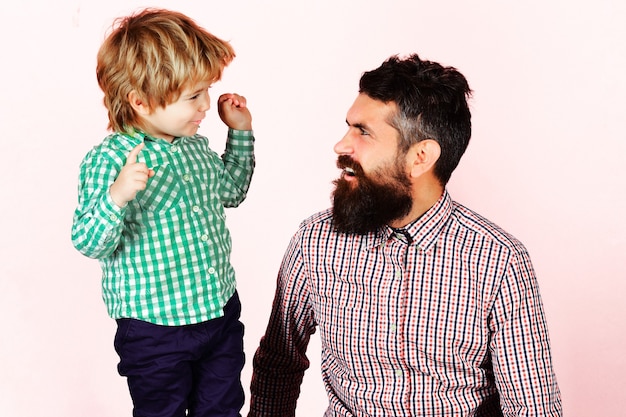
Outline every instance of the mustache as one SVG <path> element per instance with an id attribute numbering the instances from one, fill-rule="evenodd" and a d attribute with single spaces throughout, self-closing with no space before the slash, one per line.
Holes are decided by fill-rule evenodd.
<path id="1" fill-rule="evenodd" d="M 363 176 L 364 172 L 362 166 L 351 157 L 347 155 L 338 156 L 336 165 L 339 169 L 343 170 L 346 168 L 351 168 L 354 172 L 354 176 Z"/>

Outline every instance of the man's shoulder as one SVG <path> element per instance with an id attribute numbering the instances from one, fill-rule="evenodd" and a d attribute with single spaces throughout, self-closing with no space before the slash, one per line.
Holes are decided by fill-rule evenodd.
<path id="1" fill-rule="evenodd" d="M 332 208 L 328 208 L 317 212 L 311 215 L 300 223 L 299 230 L 303 230 L 305 229 L 309 230 L 314 229 L 321 227 L 330 227 L 332 224 Z"/>
<path id="2" fill-rule="evenodd" d="M 514 251 L 526 251 L 526 249 L 520 240 L 500 226 L 484 216 L 456 201 L 452 201 L 452 217 L 457 224 L 468 232 L 473 233 L 482 238 L 491 241 L 495 244 L 508 248 Z"/>
<path id="3" fill-rule="evenodd" d="M 332 209 L 326 209 L 313 214 L 301 221 L 297 229 L 291 237 L 291 245 L 295 245 L 305 247 L 309 245 L 311 241 L 318 241 L 321 239 L 326 239 L 335 232 L 332 227 Z"/>

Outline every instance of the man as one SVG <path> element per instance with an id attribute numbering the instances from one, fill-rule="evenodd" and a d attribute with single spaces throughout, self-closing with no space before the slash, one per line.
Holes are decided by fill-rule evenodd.
<path id="1" fill-rule="evenodd" d="M 293 417 L 303 375 L 309 364 L 306 353 L 310 335 L 319 329 L 322 347 L 322 375 L 330 404 L 324 416 L 561 416 L 561 399 L 552 366 L 547 328 L 535 274 L 527 251 L 519 241 L 489 221 L 452 200 L 445 187 L 468 144 L 472 129 L 467 101 L 472 93 L 464 76 L 455 69 L 412 56 L 405 58 L 391 57 L 378 68 L 363 74 L 357 98 L 347 114 L 348 132 L 335 147 L 342 175 L 335 182 L 332 208 L 305 220 L 291 241 L 279 271 L 276 294 L 268 327 L 255 355 L 249 417 Z"/>

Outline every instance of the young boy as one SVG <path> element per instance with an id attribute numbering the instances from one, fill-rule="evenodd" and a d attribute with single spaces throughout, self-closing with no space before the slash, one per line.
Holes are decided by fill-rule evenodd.
<path id="1" fill-rule="evenodd" d="M 243 345 L 243 326 L 239 320 L 241 306 L 236 292 L 235 273 L 230 262 L 231 238 L 225 222 L 224 207 L 235 207 L 244 200 L 253 173 L 254 161 L 251 115 L 247 108 L 245 98 L 236 94 L 224 94 L 216 101 L 220 118 L 229 127 L 225 153 L 220 157 L 208 147 L 208 139 L 196 133 L 210 106 L 209 89 L 236 54 L 229 44 L 207 32 L 185 15 L 167 10 L 147 9 L 117 21 L 98 53 L 97 78 L 103 93 L 112 133 L 86 155 L 80 167 L 79 197 L 72 228 L 72 243 L 82 254 L 99 260 L 103 271 L 103 297 L 110 315 L 118 324 L 114 345 L 120 359 L 118 370 L 127 379 L 134 406 L 133 416 L 238 416 L 244 401 L 240 375 L 244 362 Z"/>

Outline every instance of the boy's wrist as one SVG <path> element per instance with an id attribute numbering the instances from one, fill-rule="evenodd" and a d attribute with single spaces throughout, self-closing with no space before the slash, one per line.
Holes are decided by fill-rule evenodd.
<path id="1" fill-rule="evenodd" d="M 107 192 L 101 207 L 101 215 L 110 220 L 111 222 L 116 223 L 120 222 L 123 218 L 126 210 L 127 204 L 122 207 L 119 206 L 113 199 L 110 192 Z"/>
<path id="2" fill-rule="evenodd" d="M 252 128 L 252 124 L 250 123 L 243 123 L 243 124 L 235 126 L 227 126 L 232 130 L 249 131 L 253 130 Z"/>
<path id="3" fill-rule="evenodd" d="M 252 128 L 248 129 L 240 129 L 230 128 L 229 126 L 229 136 L 237 136 L 239 137 L 244 136 L 246 137 L 253 136 L 253 130 Z"/>
<path id="4" fill-rule="evenodd" d="M 112 202 L 119 208 L 123 208 L 127 205 L 128 201 L 126 201 L 118 195 L 117 194 L 115 190 L 115 184 L 114 182 L 109 189 L 109 196 Z"/>

